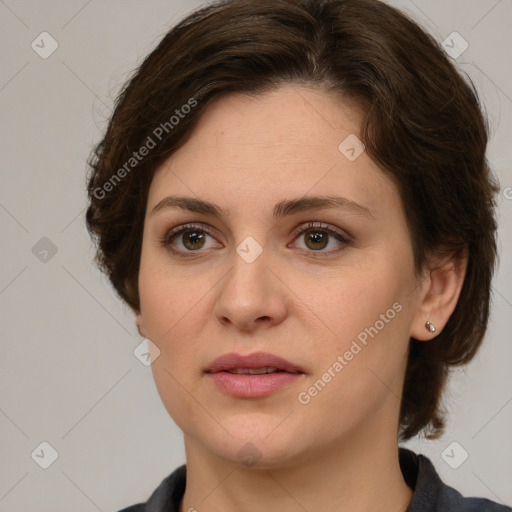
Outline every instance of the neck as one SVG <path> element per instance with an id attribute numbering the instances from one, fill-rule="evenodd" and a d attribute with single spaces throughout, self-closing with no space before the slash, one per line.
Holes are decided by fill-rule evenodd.
<path id="1" fill-rule="evenodd" d="M 302 454 L 291 463 L 257 470 L 258 465 L 251 468 L 217 457 L 186 435 L 185 444 L 187 459 L 187 481 L 185 494 L 181 504 L 180 512 L 195 510 L 202 512 L 216 511 L 231 512 L 239 511 L 252 512 L 275 510 L 282 512 L 295 512 L 299 510 L 330 512 L 340 511 L 367 512 L 378 510 L 382 512 L 397 512 L 406 510 L 412 498 L 413 492 L 406 484 L 400 469 L 396 436 L 381 431 L 377 436 L 374 429 L 359 432 L 348 439 L 341 439 L 336 446 L 328 445 L 323 451 L 315 450 L 314 454 Z"/>

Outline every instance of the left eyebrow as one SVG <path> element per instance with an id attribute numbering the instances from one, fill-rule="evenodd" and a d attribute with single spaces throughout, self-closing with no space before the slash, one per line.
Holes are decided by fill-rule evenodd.
<path id="1" fill-rule="evenodd" d="M 294 214 L 317 209 L 338 208 L 375 220 L 372 210 L 367 207 L 341 196 L 304 196 L 304 197 L 282 201 L 276 204 L 273 209 L 273 218 L 277 219 Z M 158 211 L 167 208 L 176 208 L 206 215 L 221 217 L 226 217 L 230 215 L 228 211 L 213 203 L 203 200 L 191 197 L 179 196 L 168 196 L 161 200 L 152 210 L 150 216 Z"/>
<path id="2" fill-rule="evenodd" d="M 292 214 L 316 209 L 339 208 L 375 220 L 372 210 L 367 207 L 341 196 L 305 196 L 300 198 L 282 201 L 276 204 L 273 211 L 273 217 L 276 219 Z"/>

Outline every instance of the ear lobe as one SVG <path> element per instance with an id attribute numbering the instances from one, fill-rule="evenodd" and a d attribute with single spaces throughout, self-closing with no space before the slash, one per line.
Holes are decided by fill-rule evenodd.
<path id="1" fill-rule="evenodd" d="M 140 311 L 136 313 L 136 326 L 140 336 L 144 338 L 148 337 L 146 335 L 142 317 Z"/>
<path id="2" fill-rule="evenodd" d="M 428 341 L 438 335 L 444 328 L 456 307 L 465 278 L 468 258 L 467 247 L 463 249 L 432 269 L 424 284 L 420 303 L 412 324 L 410 336 L 421 341 Z M 435 326 L 435 331 L 432 331 L 431 325 Z"/>

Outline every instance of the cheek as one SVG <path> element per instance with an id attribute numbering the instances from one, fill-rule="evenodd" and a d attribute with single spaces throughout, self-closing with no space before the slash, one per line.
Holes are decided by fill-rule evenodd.
<path id="1" fill-rule="evenodd" d="M 407 359 L 408 340 L 407 311 L 402 303 L 385 294 L 361 295 L 366 300 L 363 307 L 350 307 L 338 315 L 336 343 L 316 343 L 314 347 L 315 370 L 296 397 L 299 410 L 309 418 L 322 418 L 324 432 L 326 436 L 337 436 L 367 422 L 371 422 L 380 417 L 379 411 L 394 411 L 399 405 L 402 389 L 403 373 Z"/>
<path id="2" fill-rule="evenodd" d="M 199 396 L 195 388 L 196 378 L 195 372 L 199 377 L 198 360 L 201 353 L 200 340 L 205 337 L 200 334 L 205 321 L 203 316 L 210 286 L 202 278 L 187 276 L 171 270 L 151 255 L 146 257 L 142 257 L 139 278 L 139 287 L 141 303 L 141 311 L 148 338 L 156 344 L 161 352 L 151 366 L 154 381 L 161 400 L 168 413 L 182 430 L 188 431 L 190 418 L 195 418 L 199 421 L 208 421 L 201 414 L 201 410 L 192 396 Z"/>
<path id="3" fill-rule="evenodd" d="M 200 319 L 213 284 L 209 282 L 208 276 L 203 274 L 194 276 L 189 269 L 173 268 L 165 260 L 165 256 L 156 257 L 152 254 L 145 255 L 143 251 L 139 275 L 139 288 L 142 316 L 148 337 L 158 344 L 168 345 L 181 332 L 186 329 L 189 338 L 201 325 Z"/>
<path id="4" fill-rule="evenodd" d="M 194 407 L 186 390 L 193 392 L 190 383 L 197 380 L 194 372 L 198 372 L 198 361 L 201 354 L 199 340 L 203 338 L 200 331 L 204 322 L 204 305 L 208 298 L 208 286 L 204 279 L 194 278 L 178 272 L 153 254 L 145 254 L 143 251 L 139 275 L 139 287 L 142 318 L 147 336 L 160 350 L 159 356 L 151 365 L 154 381 L 163 403 L 171 417 L 178 419 L 192 414 Z"/>
<path id="5" fill-rule="evenodd" d="M 378 408 L 385 400 L 400 396 L 402 375 L 406 360 L 409 338 L 410 309 L 407 301 L 410 285 L 405 269 L 410 262 L 395 256 L 394 261 L 387 258 L 372 259 L 371 264 L 342 269 L 324 286 L 323 293 L 319 286 L 307 288 L 310 293 L 302 297 L 314 311 L 318 311 L 324 326 L 322 333 L 315 333 L 313 348 L 316 360 L 315 369 L 309 384 L 312 394 L 311 405 L 316 414 L 324 414 L 326 409 L 333 408 L 343 415 L 349 409 L 353 421 Z"/>
<path id="6" fill-rule="evenodd" d="M 404 299 L 408 286 L 406 277 L 400 268 L 407 268 L 399 263 L 390 265 L 386 257 L 355 265 L 337 269 L 327 276 L 317 279 L 306 276 L 295 280 L 300 300 L 306 305 L 304 312 L 322 332 L 317 332 L 325 337 L 332 349 L 340 351 L 361 333 L 377 324 L 379 331 L 395 332 L 399 325 L 403 326 L 404 315 L 399 314 L 404 310 Z"/>

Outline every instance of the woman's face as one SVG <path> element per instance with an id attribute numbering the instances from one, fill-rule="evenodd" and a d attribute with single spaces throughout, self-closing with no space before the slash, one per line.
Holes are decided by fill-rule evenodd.
<path id="1" fill-rule="evenodd" d="M 370 442 L 388 434 L 396 441 L 400 397 L 412 324 L 417 316 L 421 284 L 414 273 L 411 243 L 397 188 L 357 145 L 362 117 L 360 111 L 322 91 L 287 86 L 253 99 L 232 94 L 214 102 L 204 114 L 189 140 L 158 169 L 150 187 L 144 230 L 139 279 L 141 311 L 136 318 L 144 334 L 161 350 L 152 367 L 157 389 L 169 413 L 185 434 L 185 439 L 199 449 L 234 462 L 259 460 L 260 467 L 286 465 L 342 443 Z M 265 352 L 265 356 L 237 360 L 233 355 L 248 356 Z M 221 212 L 208 211 L 201 202 L 216 205 Z M 232 354 L 218 364 L 212 362 L 225 354 Z M 288 362 L 272 361 L 272 355 Z M 176 235 L 179 227 L 189 229 Z M 331 204 L 321 202 L 329 196 Z"/>

